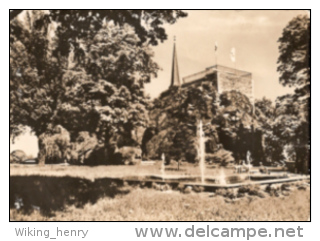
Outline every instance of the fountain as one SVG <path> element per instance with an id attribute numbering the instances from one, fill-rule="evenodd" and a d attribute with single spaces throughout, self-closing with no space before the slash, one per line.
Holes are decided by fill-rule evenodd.
<path id="1" fill-rule="evenodd" d="M 251 166 L 252 157 L 251 159 L 251 153 L 248 149 L 247 153 L 247 157 L 246 155 L 247 159 L 248 171 L 248 178 L 250 182 L 251 179 L 250 174 Z"/>
<path id="2" fill-rule="evenodd" d="M 161 158 L 162 159 L 161 170 L 162 180 L 164 180 L 165 172 L 165 155 L 166 154 L 162 153 Z"/>
<path id="3" fill-rule="evenodd" d="M 226 181 L 225 173 L 223 168 L 221 168 L 219 169 L 220 173 L 218 177 L 215 179 L 217 180 L 219 184 L 223 185 L 227 184 Z"/>
<path id="4" fill-rule="evenodd" d="M 199 125 L 198 131 L 199 145 L 198 151 L 199 163 L 201 178 L 201 183 L 204 184 L 205 182 L 205 144 L 206 138 L 203 129 L 203 125 L 202 120 L 200 120 Z M 227 184 L 226 181 L 226 177 L 223 168 L 219 168 L 220 172 L 218 177 L 216 177 L 216 181 L 220 184 L 224 185 Z"/>
<path id="5" fill-rule="evenodd" d="M 162 153 L 161 158 L 161 165 L 160 169 L 161 175 L 154 175 L 146 176 L 142 179 L 139 177 L 134 177 L 126 178 L 126 180 L 135 182 L 140 181 L 153 183 L 154 182 L 165 183 L 176 187 L 180 185 L 191 186 L 200 186 L 204 187 L 208 190 L 214 190 L 220 188 L 234 188 L 249 184 L 245 181 L 245 177 L 248 177 L 250 183 L 253 183 L 263 185 L 274 183 L 290 182 L 300 180 L 308 179 L 310 177 L 296 176 L 290 178 L 277 175 L 278 176 L 264 175 L 251 175 L 252 165 L 252 157 L 250 151 L 247 151 L 246 160 L 242 163 L 242 167 L 244 167 L 248 172 L 248 176 L 237 172 L 233 175 L 228 174 L 224 171 L 228 170 L 224 167 L 220 167 L 216 176 L 214 173 L 214 177 L 205 176 L 206 172 L 205 159 L 206 155 L 205 150 L 205 143 L 206 139 L 205 134 L 203 130 L 203 123 L 201 119 L 198 124 L 197 133 L 198 143 L 197 147 L 198 151 L 198 156 L 200 172 L 200 176 L 189 175 L 183 174 L 166 175 L 165 164 L 166 158 L 164 153 Z M 169 168 L 167 171 L 173 170 Z"/>
<path id="6" fill-rule="evenodd" d="M 200 120 L 199 127 L 199 149 L 198 153 L 200 170 L 201 176 L 201 183 L 204 184 L 205 180 L 205 145 L 205 139 L 203 129 L 202 120 Z"/>

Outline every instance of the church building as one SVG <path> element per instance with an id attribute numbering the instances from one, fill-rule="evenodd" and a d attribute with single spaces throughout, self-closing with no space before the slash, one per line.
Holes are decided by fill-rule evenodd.
<path id="1" fill-rule="evenodd" d="M 219 94 L 225 91 L 229 91 L 234 90 L 239 91 L 243 94 L 247 96 L 252 103 L 253 101 L 253 86 L 252 73 L 220 65 L 216 65 L 209 67 L 204 70 L 185 77 L 180 80 L 179 73 L 177 56 L 176 47 L 174 43 L 173 55 L 172 70 L 171 82 L 171 86 L 181 86 L 182 88 L 186 88 L 189 86 L 200 86 L 204 83 L 211 82 L 216 88 Z"/>

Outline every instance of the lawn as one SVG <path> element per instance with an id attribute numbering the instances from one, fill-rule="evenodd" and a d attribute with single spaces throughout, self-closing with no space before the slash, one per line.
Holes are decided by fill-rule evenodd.
<path id="1" fill-rule="evenodd" d="M 132 176 L 159 175 L 161 175 L 161 163 L 160 161 L 153 165 L 145 165 L 127 166 L 119 165 L 111 166 L 96 166 L 92 167 L 86 166 L 72 166 L 50 165 L 41 166 L 35 165 L 10 165 L 10 176 L 28 176 L 32 175 L 51 176 L 65 176 L 85 178 L 90 180 L 98 178 L 110 177 L 117 178 Z M 174 163 L 166 167 L 165 175 L 183 175 L 187 176 L 192 175 L 200 175 L 200 169 L 198 165 L 193 164 L 185 163 L 178 168 L 177 164 Z M 211 167 L 207 167 L 205 174 L 207 176 L 216 176 L 220 174 L 221 170 L 220 168 L 216 168 L 213 166 Z M 225 175 L 232 175 L 234 171 L 233 169 L 227 169 L 223 169 Z"/>
<path id="2" fill-rule="evenodd" d="M 160 164 L 150 166 L 100 166 L 96 167 L 74 166 L 32 166 L 10 165 L 10 219 L 17 221 L 29 220 L 34 221 L 149 221 L 254 221 L 297 221 L 308 220 L 310 212 L 310 189 L 308 185 L 303 188 L 299 188 L 302 182 L 292 183 L 290 192 L 282 192 L 280 187 L 279 195 L 273 195 L 265 191 L 266 186 L 259 186 L 263 197 L 246 193 L 243 197 L 233 199 L 220 192 L 213 193 L 194 190 L 187 192 L 183 189 L 175 188 L 164 189 L 142 184 L 130 185 L 125 182 L 118 182 L 107 178 L 110 177 L 118 177 L 144 175 L 161 175 Z M 166 174 L 193 175 L 199 175 L 199 167 L 192 165 L 181 165 L 179 172 L 174 165 L 167 167 Z M 206 175 L 214 176 L 219 174 L 221 170 L 217 168 L 207 168 Z M 16 204 L 18 199 L 23 200 L 24 206 L 18 210 Z M 232 175 L 233 169 L 225 169 L 226 175 Z M 237 188 L 229 191 L 237 193 Z"/>
<path id="3" fill-rule="evenodd" d="M 133 188 L 128 194 L 121 194 L 114 197 L 105 197 L 101 198 L 94 204 L 88 203 L 82 207 L 77 207 L 74 205 L 68 206 L 62 211 L 55 211 L 51 217 L 43 215 L 38 211 L 34 211 L 30 214 L 24 214 L 14 209 L 10 209 L 10 218 L 13 220 L 25 221 L 29 220 L 46 221 L 305 221 L 309 219 L 310 205 L 310 194 L 309 190 L 295 190 L 289 196 L 260 198 L 249 196 L 233 202 L 228 202 L 221 196 L 213 196 L 209 193 L 196 193 L 184 194 L 177 191 L 171 191 L 163 192 L 150 189 Z"/>

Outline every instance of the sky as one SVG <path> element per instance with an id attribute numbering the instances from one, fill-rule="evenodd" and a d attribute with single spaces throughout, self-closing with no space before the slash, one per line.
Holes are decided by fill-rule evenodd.
<path id="1" fill-rule="evenodd" d="M 230 60 L 230 52 L 232 48 L 236 48 L 236 68 L 242 70 L 247 71 L 252 73 L 254 82 L 254 95 L 256 99 L 260 99 L 264 96 L 274 101 L 277 97 L 293 91 L 292 89 L 283 87 L 279 84 L 279 74 L 277 71 L 277 60 L 279 55 L 278 48 L 279 43 L 277 41 L 281 36 L 283 28 L 288 24 L 291 19 L 300 14 L 309 14 L 308 12 L 299 10 L 264 10 L 260 11 L 240 10 L 188 10 L 188 17 L 178 20 L 177 24 L 164 26 L 168 35 L 168 40 L 154 47 L 154 60 L 159 64 L 162 69 L 155 78 L 152 78 L 151 83 L 146 85 L 146 93 L 155 99 L 163 91 L 169 87 L 170 83 L 174 36 L 176 36 L 176 46 L 180 76 L 182 78 L 189 75 L 203 70 L 208 67 L 216 64 L 216 60 L 214 50 L 216 41 L 218 44 L 217 63 L 225 66 L 234 67 L 234 63 Z M 16 139 L 14 144 L 10 142 L 10 150 L 24 150 L 27 155 L 37 156 L 38 148 L 37 138 L 28 132 Z"/>
<path id="2" fill-rule="evenodd" d="M 230 67 L 234 67 L 234 63 L 230 60 L 230 52 L 232 48 L 236 48 L 236 68 L 245 71 L 251 72 L 254 80 L 254 97 L 260 99 L 264 96 L 274 101 L 277 97 L 287 93 L 292 93 L 294 89 L 286 88 L 279 84 L 279 74 L 277 71 L 277 61 L 279 54 L 278 48 L 279 44 L 277 41 L 281 37 L 283 29 L 294 17 L 300 14 L 308 14 L 308 11 L 298 10 L 263 10 L 259 11 L 241 10 L 188 10 L 188 17 L 181 19 L 174 25 L 164 25 L 169 38 L 167 41 L 153 48 L 155 54 L 154 59 L 162 68 L 157 77 L 152 79 L 151 83 L 146 85 L 146 93 L 155 98 L 170 85 L 173 45 L 174 36 L 176 36 L 176 49 L 177 49 L 180 78 L 199 72 L 208 67 L 216 64 L 215 52 L 214 51 L 216 41 L 218 45 L 217 60 L 218 64 Z"/>

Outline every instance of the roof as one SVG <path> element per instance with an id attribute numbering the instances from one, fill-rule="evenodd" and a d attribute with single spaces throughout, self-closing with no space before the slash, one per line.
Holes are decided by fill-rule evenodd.
<path id="1" fill-rule="evenodd" d="M 176 49 L 176 45 L 174 43 L 173 56 L 172 68 L 171 79 L 171 86 L 180 86 L 181 84 L 179 75 L 178 62 Z"/>
<path id="2" fill-rule="evenodd" d="M 191 83 L 197 81 L 201 79 L 205 79 L 206 77 L 207 76 L 216 72 L 221 72 L 228 73 L 233 75 L 242 76 L 251 75 L 251 73 L 246 71 L 236 69 L 220 65 L 215 65 L 205 69 L 204 71 L 198 72 L 194 74 L 187 76 L 183 78 L 183 84 L 186 84 Z"/>

